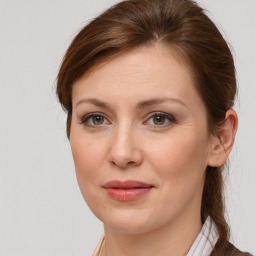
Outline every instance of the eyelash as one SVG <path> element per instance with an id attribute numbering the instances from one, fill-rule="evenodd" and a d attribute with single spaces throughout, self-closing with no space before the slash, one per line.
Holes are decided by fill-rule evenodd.
<path id="1" fill-rule="evenodd" d="M 95 112 L 94 113 L 90 113 L 86 115 L 82 118 L 80 123 L 90 127 L 97 126 L 101 126 L 99 125 L 93 125 L 87 124 L 88 120 L 93 117 L 104 117 L 102 118 L 107 119 L 104 114 Z"/>
<path id="2" fill-rule="evenodd" d="M 91 127 L 100 127 L 102 124 L 97 125 L 93 124 L 88 124 L 88 120 L 89 122 L 90 118 L 97 117 L 103 117 L 101 118 L 107 119 L 103 113 L 99 113 L 95 112 L 94 113 L 90 113 L 86 115 L 82 118 L 80 123 L 86 126 Z M 147 118 L 147 121 L 154 117 L 164 117 L 166 122 L 166 118 L 169 122 L 174 123 L 176 123 L 177 122 L 176 118 L 172 115 L 162 112 L 153 112 L 149 114 L 148 114 L 146 118 Z M 170 124 L 166 124 L 160 125 L 153 124 L 151 125 L 160 128 L 168 126 Z"/>
<path id="3" fill-rule="evenodd" d="M 169 124 L 164 123 L 166 124 L 160 125 L 152 124 L 152 126 L 154 126 L 158 128 L 163 128 L 167 126 L 171 123 L 175 123 L 177 122 L 176 118 L 172 115 L 162 112 L 154 112 L 147 115 L 147 121 L 154 117 L 163 117 L 165 118 L 165 122 L 169 122 L 169 123 Z M 167 120 L 169 121 L 166 121 Z"/>

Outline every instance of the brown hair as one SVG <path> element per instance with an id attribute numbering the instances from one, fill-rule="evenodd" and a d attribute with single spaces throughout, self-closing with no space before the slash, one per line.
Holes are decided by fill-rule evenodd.
<path id="1" fill-rule="evenodd" d="M 72 84 L 94 65 L 123 52 L 133 48 L 158 43 L 162 43 L 175 49 L 189 64 L 193 71 L 195 84 L 198 91 L 205 104 L 208 114 L 208 122 L 209 132 L 216 135 L 218 128 L 224 120 L 227 109 L 232 108 L 236 91 L 236 82 L 233 58 L 229 48 L 218 29 L 199 6 L 193 0 L 126 0 L 117 4 L 103 13 L 84 27 L 74 39 L 67 51 L 64 58 L 58 75 L 57 86 L 57 92 L 60 102 L 67 113 L 67 132 L 68 138 L 70 133 L 72 110 Z M 203 223 L 208 215 L 215 221 L 220 235 L 220 241 L 227 241 L 229 237 L 229 229 L 224 216 L 223 186 L 222 167 L 213 167 L 207 166 L 205 182 L 202 200 L 201 215 Z"/>

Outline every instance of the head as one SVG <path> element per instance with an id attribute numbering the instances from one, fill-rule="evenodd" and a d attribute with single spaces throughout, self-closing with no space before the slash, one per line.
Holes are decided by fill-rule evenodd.
<path id="1" fill-rule="evenodd" d="M 74 103 L 78 103 L 79 95 L 94 94 L 103 97 L 105 92 L 108 103 L 118 101 L 112 105 L 112 115 L 120 118 L 124 116 L 138 120 L 139 113 L 132 108 L 134 104 L 161 94 L 181 99 L 189 109 L 198 114 L 194 121 L 200 121 L 200 126 L 184 125 L 184 130 L 178 128 L 178 124 L 172 140 L 168 142 L 169 134 L 161 131 L 162 137 L 156 134 L 143 137 L 139 132 L 134 135 L 139 143 L 126 150 L 134 153 L 130 162 L 134 168 L 141 168 L 143 157 L 148 154 L 141 148 L 154 149 L 148 155 L 161 157 L 161 151 L 158 156 L 159 149 L 155 149 L 154 140 L 160 142 L 163 155 L 171 151 L 170 158 L 174 157 L 189 165 L 177 167 L 174 160 L 164 162 L 159 177 L 163 179 L 176 180 L 180 173 L 171 173 L 165 176 L 168 169 L 168 164 L 172 164 L 183 172 L 183 177 L 191 174 L 185 169 L 190 167 L 188 160 L 192 161 L 194 170 L 198 169 L 198 173 L 192 177 L 188 176 L 186 180 L 197 178 L 192 185 L 190 190 L 199 195 L 196 199 L 200 198 L 200 211 L 202 223 L 209 214 L 217 225 L 221 239 L 226 240 L 229 235 L 228 226 L 224 217 L 223 186 L 222 168 L 232 147 L 236 126 L 236 117 L 232 109 L 236 92 L 236 80 L 233 60 L 229 47 L 216 27 L 195 2 L 188 0 L 129 0 L 117 4 L 96 18 L 80 31 L 71 44 L 66 53 L 58 75 L 57 92 L 60 102 L 67 113 L 67 135 L 70 139 L 75 162 L 79 162 L 76 149 L 78 142 L 83 148 L 82 139 L 77 141 L 75 135 L 80 131 L 75 128 L 77 110 Z M 116 167 L 122 168 L 123 161 L 116 155 L 120 146 L 117 131 L 107 139 L 105 148 L 112 148 L 107 161 Z M 86 136 L 87 148 L 93 147 L 95 140 L 90 140 L 94 133 L 90 132 L 90 138 Z M 78 181 L 83 194 L 87 201 L 92 199 L 86 198 L 87 191 L 82 189 L 82 175 L 78 175 Z M 191 140 L 189 145 L 182 144 L 182 138 L 187 135 Z M 118 85 L 115 80 L 125 81 L 126 86 Z M 104 132 L 97 135 L 97 140 L 101 135 L 104 142 L 105 138 Z M 176 145 L 177 150 L 173 151 L 175 139 L 180 145 Z M 130 86 L 137 81 L 143 81 L 134 87 Z M 105 129 L 110 129 L 107 123 L 103 123 Z M 124 132 L 128 127 L 124 126 L 119 130 Z M 134 70 L 132 62 L 139 64 Z M 146 87 L 144 79 L 151 81 Z M 193 199 L 187 196 L 184 203 Z M 200 164 L 193 162 L 196 157 Z M 158 122 L 164 116 L 158 116 Z M 120 95 L 113 93 L 120 90 Z M 122 69 L 122 64 L 128 68 Z M 109 79 L 109 83 L 102 82 Z M 184 146 L 187 150 L 184 154 Z M 179 87 L 177 81 L 181 82 Z M 167 81 L 170 81 L 169 88 Z"/>

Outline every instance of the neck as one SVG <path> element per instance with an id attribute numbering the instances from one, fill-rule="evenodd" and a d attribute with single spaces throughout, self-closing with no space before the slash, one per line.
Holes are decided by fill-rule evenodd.
<path id="1" fill-rule="evenodd" d="M 168 256 L 173 255 L 178 256 L 182 256 L 186 255 L 200 231 L 202 227 L 201 219 L 199 214 L 197 214 L 197 218 L 191 216 L 180 216 L 176 219 L 165 225 L 164 226 L 149 232 L 140 234 L 129 234 L 122 232 L 116 231 L 105 225 L 104 227 L 105 231 L 105 239 L 103 247 L 101 252 L 101 256 L 148 256 L 159 255 L 159 252 L 161 252 L 161 256 Z"/>

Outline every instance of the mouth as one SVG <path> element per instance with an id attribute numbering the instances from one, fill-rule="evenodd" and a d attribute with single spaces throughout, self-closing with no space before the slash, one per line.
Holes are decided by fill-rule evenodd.
<path id="1" fill-rule="evenodd" d="M 146 183 L 138 181 L 129 180 L 125 181 L 119 181 L 115 180 L 113 181 L 107 182 L 103 187 L 111 198 L 118 201 L 128 201 L 135 200 L 145 195 L 155 187 L 151 184 Z"/>

